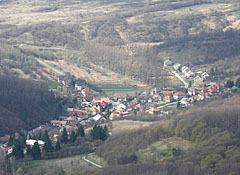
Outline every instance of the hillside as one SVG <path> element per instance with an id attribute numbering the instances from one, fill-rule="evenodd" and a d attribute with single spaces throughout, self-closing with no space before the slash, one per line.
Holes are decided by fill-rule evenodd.
<path id="1" fill-rule="evenodd" d="M 188 175 L 209 174 L 214 175 L 239 174 L 239 168 L 240 152 L 239 143 L 239 125 L 240 109 L 237 103 L 240 99 L 239 95 L 230 98 L 214 100 L 199 107 L 194 107 L 175 117 L 167 130 L 157 125 L 141 130 L 133 132 L 120 134 L 120 135 L 111 137 L 101 146 L 97 150 L 97 154 L 105 159 L 112 166 L 99 172 L 100 175 L 121 174 L 133 175 L 136 174 L 146 175 L 150 174 L 183 175 Z M 145 162 L 142 156 L 144 156 L 149 161 Z M 172 140 L 172 136 L 177 137 Z M 148 158 L 153 154 L 152 158 Z"/>
<path id="2" fill-rule="evenodd" d="M 22 129 L 32 129 L 40 125 L 40 124 L 48 122 L 49 120 L 61 114 L 61 104 L 59 99 L 56 99 L 52 93 L 48 91 L 47 86 L 43 83 L 6 76 L 0 75 L 0 85 L 1 83 L 0 90 L 0 135 L 8 134 L 19 131 Z"/>
<path id="3" fill-rule="evenodd" d="M 130 1 L 126 0 L 118 1 L 111 0 L 89 1 L 85 0 L 79 1 L 70 0 L 38 1 L 1 1 L 0 27 L 1 53 L 0 51 L 1 72 L 17 75 L 24 78 L 39 79 L 49 79 L 56 78 L 56 74 L 39 64 L 36 59 L 56 61 L 56 66 L 64 72 L 70 72 L 72 65 L 79 67 L 84 73 L 80 75 L 93 83 L 99 66 L 104 68 L 101 73 L 106 84 L 116 83 L 106 72 L 112 71 L 116 74 L 141 81 L 146 84 L 162 86 L 162 80 L 168 78 L 162 67 L 163 60 L 170 59 L 184 64 L 189 63 L 193 66 L 200 65 L 210 65 L 215 66 L 222 59 L 224 65 L 230 65 L 229 60 L 236 62 L 239 58 L 239 29 L 240 17 L 239 4 L 237 0 L 185 0 L 181 1 L 171 0 Z M 59 61 L 65 61 L 69 66 L 62 66 Z M 124 83 L 131 84 L 131 80 L 126 80 Z"/>

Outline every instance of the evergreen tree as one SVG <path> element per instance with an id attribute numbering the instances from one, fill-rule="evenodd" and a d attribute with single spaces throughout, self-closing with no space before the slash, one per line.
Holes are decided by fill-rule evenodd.
<path id="1" fill-rule="evenodd" d="M 61 149 L 60 142 L 58 140 L 55 147 L 55 151 L 59 151 Z"/>
<path id="2" fill-rule="evenodd" d="M 227 88 L 232 88 L 234 86 L 234 82 L 232 80 L 228 80 L 225 86 Z"/>
<path id="3" fill-rule="evenodd" d="M 95 124 L 93 128 L 90 132 L 91 137 L 95 140 L 100 140 L 98 139 L 105 141 L 108 136 L 108 129 L 106 125 L 105 124 L 104 128 L 100 126 L 96 125 Z"/>
<path id="4" fill-rule="evenodd" d="M 70 142 L 73 143 L 74 143 L 77 137 L 74 130 L 73 132 L 72 130 L 70 137 Z"/>
<path id="5" fill-rule="evenodd" d="M 214 68 L 211 68 L 210 71 L 210 76 L 214 76 L 215 74 Z"/>
<path id="6" fill-rule="evenodd" d="M 218 73 L 218 69 L 219 68 L 215 67 L 215 72 L 214 72 L 216 76 Z"/>
<path id="7" fill-rule="evenodd" d="M 53 150 L 52 143 L 51 139 L 50 139 L 47 131 L 45 131 L 42 137 L 42 139 L 45 143 L 43 149 L 45 152 L 51 152 Z"/>
<path id="8" fill-rule="evenodd" d="M 77 132 L 77 136 L 85 137 L 85 133 L 84 129 L 82 125 L 81 124 L 78 128 Z"/>
<path id="9" fill-rule="evenodd" d="M 42 159 L 41 158 L 41 151 L 39 147 L 38 142 L 36 141 L 33 146 L 32 149 L 32 156 L 34 160 Z"/>
<path id="10" fill-rule="evenodd" d="M 17 140 L 15 140 L 14 143 L 13 154 L 16 158 L 17 159 L 22 159 L 24 156 L 23 150 L 19 141 Z"/>
<path id="11" fill-rule="evenodd" d="M 192 86 L 192 82 L 190 81 L 188 85 L 189 88 L 193 87 Z"/>
<path id="12" fill-rule="evenodd" d="M 9 139 L 8 144 L 8 146 L 12 146 L 14 143 L 15 138 L 15 134 L 12 134 Z"/>
<path id="13" fill-rule="evenodd" d="M 236 81 L 236 85 L 235 83 L 236 87 L 240 88 L 240 79 L 239 77 Z"/>
<path id="14" fill-rule="evenodd" d="M 180 106 L 180 102 L 178 100 L 177 104 L 177 108 L 181 107 Z"/>
<path id="15" fill-rule="evenodd" d="M 61 141 L 61 143 L 65 143 L 65 145 L 68 141 L 68 135 L 65 127 L 64 126 L 63 131 L 60 139 Z"/>
<path id="16" fill-rule="evenodd" d="M 26 154 L 30 156 L 32 156 L 32 150 L 30 146 L 31 145 L 27 145 L 27 147 Z"/>

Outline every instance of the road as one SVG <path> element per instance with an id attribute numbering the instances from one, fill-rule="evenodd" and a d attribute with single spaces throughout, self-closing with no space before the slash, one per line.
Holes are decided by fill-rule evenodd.
<path id="1" fill-rule="evenodd" d="M 169 106 L 173 104 L 177 104 L 179 102 L 171 102 L 173 103 L 168 103 L 162 106 L 156 107 L 159 109 L 163 108 L 167 106 Z"/>
<path id="2" fill-rule="evenodd" d="M 188 84 L 176 71 L 172 71 L 173 74 L 185 85 L 185 88 L 188 88 Z"/>
<path id="3" fill-rule="evenodd" d="M 86 158 L 86 156 L 83 156 L 82 159 L 83 160 L 86 162 L 87 162 L 94 166 L 99 168 L 103 168 L 104 167 L 91 161 Z"/>
<path id="4" fill-rule="evenodd" d="M 64 76 L 64 73 L 57 69 L 44 62 L 39 59 L 36 59 L 40 64 L 50 69 L 56 73 L 62 76 L 63 74 Z"/>

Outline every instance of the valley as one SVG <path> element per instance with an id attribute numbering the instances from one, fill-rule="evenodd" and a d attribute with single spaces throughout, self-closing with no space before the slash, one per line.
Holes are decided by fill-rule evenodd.
<path id="1" fill-rule="evenodd" d="M 239 124 L 240 62 L 240 4 L 237 0 L 52 0 L 0 0 L 0 137 L 0 174 L 35 175 L 136 175 L 201 175 L 234 175 L 240 172 Z"/>

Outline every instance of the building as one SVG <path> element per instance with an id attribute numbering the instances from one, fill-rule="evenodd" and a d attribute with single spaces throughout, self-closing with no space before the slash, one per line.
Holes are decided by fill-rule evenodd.
<path id="1" fill-rule="evenodd" d="M 172 66 L 173 64 L 173 62 L 169 60 L 165 60 L 164 62 L 164 66 L 167 67 L 168 66 Z"/>

